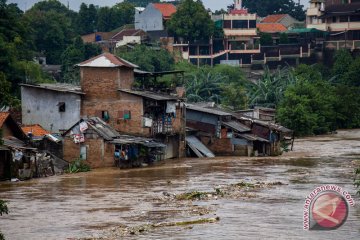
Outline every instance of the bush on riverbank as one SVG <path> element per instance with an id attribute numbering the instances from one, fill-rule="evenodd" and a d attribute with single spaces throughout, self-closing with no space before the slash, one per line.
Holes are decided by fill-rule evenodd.
<path id="1" fill-rule="evenodd" d="M 360 187 L 360 168 L 357 168 L 355 171 L 355 177 L 354 184 L 359 190 L 358 189 L 357 194 L 359 194 L 360 196 L 360 189 L 359 189 Z"/>
<path id="2" fill-rule="evenodd" d="M 91 169 L 89 165 L 85 163 L 85 161 L 79 158 L 77 159 L 76 159 L 72 162 L 69 165 L 69 169 L 68 167 L 67 173 L 71 173 L 86 172 L 90 171 Z"/>
<path id="3" fill-rule="evenodd" d="M 6 202 L 6 201 L 0 199 L 0 215 L 2 216 L 4 214 L 8 214 L 8 208 Z M 5 239 L 4 235 L 0 232 L 0 240 L 5 240 Z"/>

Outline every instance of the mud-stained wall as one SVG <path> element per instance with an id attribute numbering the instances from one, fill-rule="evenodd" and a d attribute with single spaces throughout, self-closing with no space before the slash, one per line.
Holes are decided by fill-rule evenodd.
<path id="1" fill-rule="evenodd" d="M 80 157 L 80 148 L 85 145 L 86 149 L 86 161 L 92 168 L 109 167 L 114 166 L 114 152 L 115 148 L 113 144 L 108 143 L 101 138 L 85 139 L 85 142 L 78 144 L 74 143 L 73 139 L 68 136 L 64 138 L 64 160 L 71 162 Z"/>

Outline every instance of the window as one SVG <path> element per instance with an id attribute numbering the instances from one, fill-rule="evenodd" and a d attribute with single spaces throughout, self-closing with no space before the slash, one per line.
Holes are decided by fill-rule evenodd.
<path id="1" fill-rule="evenodd" d="M 121 110 L 118 112 L 119 118 L 119 119 L 128 120 L 132 119 L 131 118 L 131 111 L 129 110 Z"/>
<path id="2" fill-rule="evenodd" d="M 80 159 L 82 160 L 86 160 L 87 158 L 87 146 L 85 145 L 81 145 L 80 148 Z"/>
<path id="3" fill-rule="evenodd" d="M 248 29 L 248 21 L 246 20 L 233 20 L 233 29 Z"/>
<path id="4" fill-rule="evenodd" d="M 340 16 L 339 21 L 342 22 L 348 22 L 348 16 Z"/>
<path id="5" fill-rule="evenodd" d="M 336 23 L 337 21 L 336 22 L 336 17 L 332 17 L 332 23 Z"/>
<path id="6" fill-rule="evenodd" d="M 108 111 L 102 111 L 101 114 L 101 118 L 106 121 L 108 121 L 110 118 Z"/>
<path id="7" fill-rule="evenodd" d="M 59 112 L 65 112 L 65 108 L 66 110 L 65 106 L 65 102 L 59 102 L 58 104 L 58 108 Z"/>

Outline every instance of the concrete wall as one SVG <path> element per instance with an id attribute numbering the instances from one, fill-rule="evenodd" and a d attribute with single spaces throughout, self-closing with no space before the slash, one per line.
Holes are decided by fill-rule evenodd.
<path id="1" fill-rule="evenodd" d="M 61 130 L 67 130 L 80 119 L 80 115 L 81 99 L 80 95 L 72 93 L 66 93 L 42 89 L 22 86 L 21 88 L 22 110 L 22 123 L 26 125 L 35 124 L 39 124 L 48 131 L 54 132 L 58 132 Z M 65 102 L 65 112 L 59 112 L 59 108 L 58 106 L 59 102 Z"/>
<path id="2" fill-rule="evenodd" d="M 162 13 L 157 9 L 150 3 L 142 13 L 135 13 L 135 29 L 141 29 L 145 31 L 160 31 L 164 30 L 163 19 Z"/>

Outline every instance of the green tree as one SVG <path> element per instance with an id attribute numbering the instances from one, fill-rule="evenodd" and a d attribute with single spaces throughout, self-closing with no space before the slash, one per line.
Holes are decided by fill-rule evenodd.
<path id="1" fill-rule="evenodd" d="M 97 26 L 96 27 L 97 21 L 97 10 L 93 4 L 88 5 L 84 3 L 83 2 L 80 6 L 80 10 L 79 10 L 77 23 L 78 27 L 77 26 L 78 30 L 77 29 L 78 34 L 82 35 L 91 33 L 95 31 Z"/>
<path id="2" fill-rule="evenodd" d="M 265 67 L 263 76 L 254 84 L 248 84 L 249 98 L 249 102 L 250 106 L 258 106 L 276 108 L 276 107 L 284 97 L 284 93 L 289 86 L 295 84 L 297 80 L 297 78 L 294 73 L 294 70 L 289 68 L 278 68 L 273 74 L 268 67 Z"/>
<path id="3" fill-rule="evenodd" d="M 169 32 L 175 36 L 175 37 L 182 38 L 186 41 L 207 40 L 214 34 L 215 27 L 215 23 L 211 19 L 209 14 L 200 0 L 195 1 L 191 0 L 183 0 L 178 7 L 176 12 L 168 22 L 167 25 Z"/>
<path id="4" fill-rule="evenodd" d="M 345 83 L 344 75 L 349 71 L 349 67 L 350 67 L 353 60 L 353 59 L 349 51 L 345 49 L 344 49 L 337 51 L 334 57 L 334 61 L 335 60 L 331 71 L 332 75 L 336 77 L 338 83 Z"/>
<path id="5" fill-rule="evenodd" d="M 359 189 L 360 187 L 360 168 L 358 168 L 355 170 L 355 174 L 354 185 Z M 359 191 L 358 189 L 357 194 L 359 194 L 360 196 L 360 189 Z"/>
<path id="6" fill-rule="evenodd" d="M 345 72 L 340 78 L 344 81 L 342 82 L 348 86 L 351 86 L 360 87 L 360 77 L 359 79 L 360 73 L 360 57 L 358 57 L 354 59 L 348 67 L 347 72 Z"/>
<path id="7" fill-rule="evenodd" d="M 260 33 L 260 44 L 263 46 L 269 46 L 273 45 L 273 40 L 271 34 L 267 33 Z"/>
<path id="8" fill-rule="evenodd" d="M 48 64 L 60 64 L 61 54 L 71 42 L 71 40 L 74 36 L 73 20 L 65 12 L 67 8 L 55 0 L 50 0 L 37 3 L 25 14 L 26 19 L 33 30 L 31 37 L 33 38 L 35 47 L 38 52 L 42 52 L 46 55 Z"/>
<path id="9" fill-rule="evenodd" d="M 97 29 L 98 31 L 105 32 L 111 31 L 124 25 L 129 24 L 133 24 L 135 11 L 134 7 L 135 6 L 130 3 L 126 2 L 122 2 L 117 4 L 110 8 L 108 7 L 101 7 L 98 11 L 97 16 L 98 14 Z"/>
<path id="10" fill-rule="evenodd" d="M 289 42 L 288 35 L 285 33 L 280 33 L 279 42 L 281 44 L 288 44 Z"/>
<path id="11" fill-rule="evenodd" d="M 78 36 L 73 42 L 72 44 L 68 46 L 61 56 L 62 72 L 62 81 L 67 83 L 76 84 L 80 84 L 80 74 L 79 69 L 74 65 L 88 59 L 101 53 L 101 48 L 97 45 L 88 43 L 84 44 L 80 36 Z"/>
<path id="12" fill-rule="evenodd" d="M 295 84 L 288 87 L 285 92 L 285 95 L 277 110 L 277 118 L 280 123 L 289 128 L 294 130 L 296 135 L 299 136 L 314 134 L 322 134 L 336 129 L 336 114 L 334 110 L 334 104 L 335 100 L 333 87 L 328 82 L 321 80 L 315 82 L 311 82 L 300 78 Z"/>
<path id="13" fill-rule="evenodd" d="M 174 69 L 174 60 L 170 53 L 163 49 L 157 50 L 151 48 L 144 45 L 137 45 L 134 49 L 127 52 L 118 52 L 117 54 L 118 56 L 138 65 L 142 70 L 153 72 L 169 71 Z"/>
<path id="14" fill-rule="evenodd" d="M 125 3 L 129 3 L 137 7 L 145 7 L 150 3 L 158 3 L 161 1 L 159 0 L 124 0 Z"/>
<path id="15" fill-rule="evenodd" d="M 4 214 L 8 214 L 8 208 L 6 202 L 6 201 L 0 199 L 0 215 L 2 216 Z M 5 239 L 4 235 L 0 232 L 0 240 L 4 240 Z"/>
<path id="16" fill-rule="evenodd" d="M 246 86 L 248 82 L 240 68 L 227 65 L 221 65 L 221 64 L 214 67 L 211 72 L 214 74 L 220 74 L 223 78 L 220 85 L 221 89 L 221 103 L 223 107 L 228 108 L 232 110 L 239 110 L 247 108 L 248 97 L 247 96 Z"/>
<path id="17" fill-rule="evenodd" d="M 244 0 L 243 3 L 246 8 L 252 13 L 256 13 L 261 17 L 265 17 L 272 14 L 288 14 L 300 21 L 306 20 L 305 19 L 305 15 L 304 6 L 300 4 L 296 3 L 292 0 L 275 0 L 277 1 L 269 0 Z"/>
<path id="18" fill-rule="evenodd" d="M 193 75 L 192 79 L 186 83 L 187 99 L 190 102 L 214 102 L 219 104 L 221 100 L 221 83 L 224 78 L 225 77 L 218 73 L 211 73 L 210 67 L 206 66 L 201 68 Z"/>
<path id="19" fill-rule="evenodd" d="M 19 102 L 19 100 L 15 97 L 13 95 L 11 91 L 11 83 L 8 81 L 7 80 L 5 74 L 2 72 L 0 72 L 0 90 L 1 88 L 0 95 L 0 108 L 9 106 L 16 107 L 20 105 Z"/>

